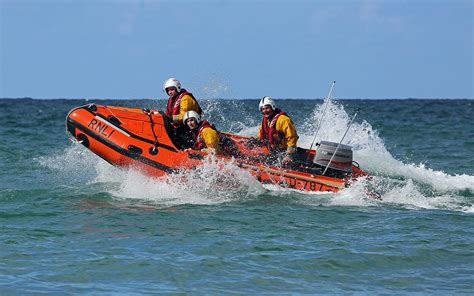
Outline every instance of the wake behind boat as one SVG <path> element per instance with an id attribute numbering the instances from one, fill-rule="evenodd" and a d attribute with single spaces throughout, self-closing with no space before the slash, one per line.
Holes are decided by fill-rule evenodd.
<path id="1" fill-rule="evenodd" d="M 83 145 L 93 152 L 113 165 L 124 167 L 132 167 L 138 169 L 148 175 L 158 177 L 174 173 L 181 170 L 190 170 L 200 165 L 208 153 L 191 149 L 181 150 L 172 135 L 173 128 L 163 112 L 156 110 L 144 110 L 133 108 L 90 104 L 72 109 L 67 116 L 67 130 Z M 329 191 L 336 192 L 343 188 L 348 187 L 355 179 L 367 175 L 352 159 L 352 150 L 350 146 L 323 141 L 318 145 L 316 150 L 298 148 L 297 157 L 291 164 L 283 167 L 269 161 L 271 154 L 267 147 L 254 145 L 250 137 L 241 136 L 229 133 L 222 133 L 227 141 L 224 155 L 215 156 L 220 160 L 233 162 L 238 166 L 247 171 L 262 183 L 269 183 L 305 191 Z"/>

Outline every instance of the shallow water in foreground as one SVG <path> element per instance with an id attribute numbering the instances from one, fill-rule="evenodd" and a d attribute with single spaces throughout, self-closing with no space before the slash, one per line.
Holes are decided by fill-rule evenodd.
<path id="1" fill-rule="evenodd" d="M 191 293 L 208 294 L 259 293 L 278 294 L 389 293 L 470 294 L 473 290 L 474 276 L 473 231 L 474 171 L 474 133 L 471 122 L 474 115 L 474 102 L 470 100 L 366 100 L 338 101 L 331 106 L 318 138 L 334 141 L 340 139 L 355 109 L 362 108 L 347 137 L 355 152 L 355 159 L 374 176 L 336 194 L 322 193 L 303 193 L 271 186 L 263 186 L 231 165 L 232 176 L 222 173 L 215 164 L 205 165 L 195 173 L 187 173 L 158 180 L 146 177 L 135 171 L 115 168 L 72 141 L 65 133 L 64 119 L 69 109 L 87 102 L 70 100 L 0 100 L 0 154 L 0 224 L 0 294 L 128 293 Z M 222 130 L 250 134 L 255 132 L 258 121 L 254 101 L 221 101 L 203 101 L 207 117 Z M 283 100 L 280 105 L 294 118 L 300 135 L 300 145 L 309 147 L 322 101 L 300 100 Z M 165 102 L 143 101 L 104 101 L 111 105 L 161 107 Z M 384 201 L 373 201 L 364 194 L 365 185 L 381 193 Z M 229 106 L 243 113 L 228 112 Z M 23 111 L 28 107 L 31 111 L 26 117 Z"/>

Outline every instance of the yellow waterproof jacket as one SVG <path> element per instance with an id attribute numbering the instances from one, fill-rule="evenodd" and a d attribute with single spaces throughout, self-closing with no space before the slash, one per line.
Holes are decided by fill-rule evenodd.
<path id="1" fill-rule="evenodd" d="M 283 150 L 287 150 L 287 153 L 295 153 L 296 151 L 298 137 L 295 126 L 290 118 L 287 115 L 283 114 L 278 117 L 275 126 L 275 130 L 280 134 L 284 136 L 276 145 L 278 149 Z M 261 124 L 258 133 L 258 138 L 262 138 L 261 137 L 263 130 Z"/>
<path id="2" fill-rule="evenodd" d="M 204 147 L 201 147 L 205 145 L 205 149 L 206 148 L 211 148 L 215 149 L 216 153 L 219 154 L 221 153 L 221 148 L 219 144 L 220 142 L 220 137 L 217 131 L 214 129 L 210 127 L 205 127 L 199 132 L 198 139 L 198 143 L 200 142 L 199 141 L 203 142 L 204 145 L 198 145 L 199 149 L 203 149 Z"/>
<path id="3" fill-rule="evenodd" d="M 180 111 L 178 115 L 173 115 L 173 122 L 176 124 L 182 124 L 182 122 L 184 115 L 187 111 L 194 111 L 198 113 L 200 113 L 200 108 L 196 100 L 192 97 L 189 95 L 185 95 L 181 98 L 180 105 Z"/>

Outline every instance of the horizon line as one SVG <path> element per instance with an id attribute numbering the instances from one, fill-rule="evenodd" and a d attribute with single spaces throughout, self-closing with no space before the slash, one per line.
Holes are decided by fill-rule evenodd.
<path id="1" fill-rule="evenodd" d="M 0 100 L 83 100 L 87 101 L 94 100 L 167 100 L 167 98 L 44 98 L 22 97 L 2 97 Z M 441 97 L 435 98 L 423 98 L 411 97 L 399 98 L 394 97 L 390 98 L 332 98 L 332 100 L 474 100 L 474 98 L 463 98 L 459 97 L 455 98 L 445 98 Z M 275 99 L 280 100 L 324 100 L 326 97 L 306 98 L 281 98 L 275 97 Z M 262 98 L 213 98 L 211 99 L 204 99 L 207 100 L 259 100 Z"/>

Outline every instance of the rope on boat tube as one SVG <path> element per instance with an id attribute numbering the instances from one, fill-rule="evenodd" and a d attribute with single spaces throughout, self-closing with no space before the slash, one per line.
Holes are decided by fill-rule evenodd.
<path id="1" fill-rule="evenodd" d="M 152 150 L 149 152 L 153 152 L 155 155 L 158 151 L 157 148 L 159 143 L 155 132 L 154 129 L 154 122 L 152 118 L 152 112 L 148 109 L 143 108 L 142 110 L 144 114 L 148 116 L 150 120 L 150 124 L 152 133 L 154 137 L 154 142 Z"/>

